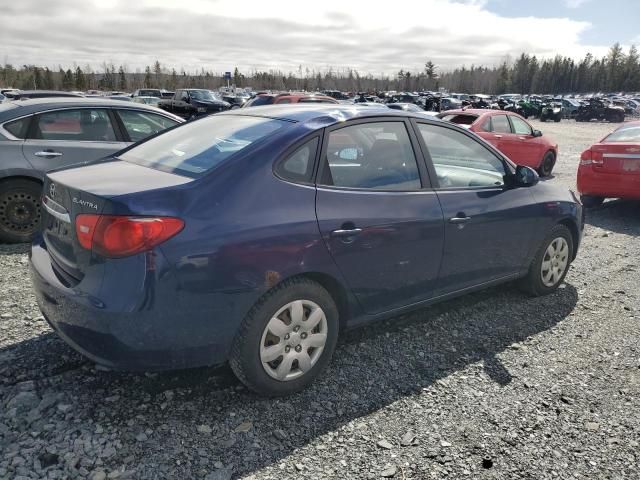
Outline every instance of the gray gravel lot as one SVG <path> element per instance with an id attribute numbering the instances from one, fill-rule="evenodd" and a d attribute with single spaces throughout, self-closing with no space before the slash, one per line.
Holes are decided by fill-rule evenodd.
<path id="1" fill-rule="evenodd" d="M 27 246 L 0 246 L 0 478 L 178 478 L 228 479 L 335 478 L 529 478 L 640 479 L 640 206 L 639 202 L 612 201 L 588 213 L 584 243 L 562 289 L 544 298 L 528 298 L 508 284 L 348 333 L 340 343 L 329 370 L 312 388 L 286 399 L 259 399 L 240 386 L 226 367 L 159 374 L 132 374 L 103 371 L 60 341 L 38 313 L 27 272 Z M 552 181 L 573 188 L 579 153 L 614 127 L 606 124 L 533 123 L 560 143 L 561 154 Z"/>

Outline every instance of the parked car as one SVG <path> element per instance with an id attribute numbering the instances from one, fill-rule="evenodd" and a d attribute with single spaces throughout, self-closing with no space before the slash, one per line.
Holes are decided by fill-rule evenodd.
<path id="1" fill-rule="evenodd" d="M 325 103 L 338 104 L 339 102 L 334 98 L 324 95 L 300 93 L 283 93 L 279 94 L 258 94 L 252 99 L 245 103 L 244 108 L 259 106 L 278 104 L 305 103 Z"/>
<path id="2" fill-rule="evenodd" d="M 557 102 L 551 102 L 547 103 L 542 103 L 539 115 L 539 119 L 541 122 L 545 122 L 548 120 L 552 120 L 555 122 L 560 122 L 563 116 L 561 103 Z"/>
<path id="3" fill-rule="evenodd" d="M 138 89 L 131 94 L 132 97 L 148 97 L 167 98 L 163 96 L 163 91 L 160 89 L 154 89 L 146 88 L 144 89 Z"/>
<path id="4" fill-rule="evenodd" d="M 41 211 L 42 181 L 47 171 L 70 165 L 95 160 L 109 155 L 129 145 L 180 123 L 181 119 L 156 108 L 116 100 L 75 98 L 50 98 L 0 104 L 0 242 L 22 242 L 30 240 L 40 223 Z"/>
<path id="5" fill-rule="evenodd" d="M 542 132 L 533 128 L 528 122 L 517 114 L 509 111 L 477 109 L 468 109 L 466 110 L 454 110 L 441 113 L 439 118 L 461 125 L 469 129 L 497 148 L 514 162 L 520 165 L 525 165 L 537 170 L 541 177 L 550 176 L 558 155 L 558 146 L 547 137 L 543 136 Z"/>
<path id="6" fill-rule="evenodd" d="M 137 96 L 132 99 L 134 102 L 149 105 L 155 106 L 157 107 L 160 101 L 160 97 L 146 96 Z"/>
<path id="7" fill-rule="evenodd" d="M 250 98 L 248 95 L 241 95 L 226 93 L 221 94 L 221 100 L 227 102 L 230 106 L 231 109 L 241 108 L 247 103 Z"/>
<path id="8" fill-rule="evenodd" d="M 221 112 L 230 109 L 231 105 L 218 97 L 211 90 L 201 89 L 177 89 L 172 99 L 161 99 L 158 103 L 158 107 L 162 109 L 186 119 L 191 120 L 199 117 Z"/>
<path id="9" fill-rule="evenodd" d="M 19 90 L 15 91 L 9 91 L 4 94 L 8 100 L 21 100 L 42 98 L 65 97 L 81 97 L 83 96 L 76 93 L 60 91 L 48 90 Z"/>
<path id="10" fill-rule="evenodd" d="M 412 112 L 416 112 L 425 113 L 424 109 L 415 104 L 409 103 L 387 103 L 386 106 L 391 109 L 407 111 Z"/>
<path id="11" fill-rule="evenodd" d="M 577 100 L 569 98 L 562 98 L 562 106 L 563 116 L 566 118 L 575 118 L 581 105 L 581 103 Z"/>
<path id="12" fill-rule="evenodd" d="M 112 161 L 48 174 L 45 186 L 43 233 L 33 242 L 30 265 L 37 301 L 47 320 L 65 341 L 97 363 L 120 369 L 173 369 L 229 362 L 239 379 L 252 389 L 267 396 L 289 394 L 308 386 L 329 363 L 341 330 L 492 285 L 518 279 L 533 296 L 551 293 L 561 284 L 578 249 L 583 226 L 582 207 L 572 192 L 538 180 L 538 175 L 528 167 L 518 166 L 472 133 L 453 124 L 402 111 L 332 105 L 301 105 L 226 112 L 178 127 L 118 154 Z"/>
<path id="13" fill-rule="evenodd" d="M 110 95 L 105 97 L 105 98 L 122 101 L 129 102 L 133 102 L 134 100 L 135 99 L 128 95 L 124 95 L 118 94 L 116 95 Z"/>
<path id="14" fill-rule="evenodd" d="M 575 119 L 579 122 L 589 121 L 594 119 L 599 120 L 605 120 L 611 122 L 624 122 L 625 116 L 625 112 L 623 107 L 614 106 L 611 104 L 599 98 L 591 98 L 587 104 L 580 106 L 576 115 Z"/>
<path id="15" fill-rule="evenodd" d="M 605 198 L 617 198 L 640 199 L 640 121 L 626 123 L 586 150 L 581 155 L 577 176 L 577 185 L 583 204 L 587 207 L 594 207 L 602 204 Z"/>

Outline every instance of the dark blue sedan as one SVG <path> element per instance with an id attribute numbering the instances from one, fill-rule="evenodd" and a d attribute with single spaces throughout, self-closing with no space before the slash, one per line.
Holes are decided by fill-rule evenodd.
<path id="1" fill-rule="evenodd" d="M 240 380 L 257 392 L 269 395 L 287 394 L 304 388 L 328 365 L 340 333 L 343 329 L 503 282 L 517 280 L 533 295 L 545 295 L 560 286 L 577 251 L 583 230 L 582 207 L 573 193 L 539 181 L 535 171 L 517 166 L 477 136 L 453 124 L 402 111 L 342 105 L 309 105 L 254 108 L 225 113 L 183 125 L 121 152 L 110 160 L 49 174 L 44 187 L 43 233 L 32 246 L 31 271 L 39 304 L 47 320 L 63 339 L 92 360 L 112 368 L 145 370 L 174 369 L 229 362 Z"/>

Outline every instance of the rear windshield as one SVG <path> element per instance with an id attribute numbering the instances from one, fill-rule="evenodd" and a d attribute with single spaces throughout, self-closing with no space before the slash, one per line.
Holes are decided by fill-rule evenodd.
<path id="1" fill-rule="evenodd" d="M 274 96 L 270 96 L 266 95 L 268 96 L 257 96 L 252 100 L 250 102 L 247 106 L 259 106 L 273 104 L 274 102 Z"/>
<path id="2" fill-rule="evenodd" d="M 445 115 L 441 117 L 443 120 L 452 122 L 453 123 L 461 125 L 471 125 L 478 117 L 474 115 L 464 114 L 448 114 L 450 115 Z"/>
<path id="3" fill-rule="evenodd" d="M 288 122 L 260 117 L 219 115 L 205 118 L 192 123 L 188 123 L 132 148 L 118 157 L 122 160 L 163 171 L 184 175 L 195 178 L 201 176 L 227 158 L 291 123 Z"/>
<path id="4" fill-rule="evenodd" d="M 614 132 L 607 137 L 604 142 L 607 143 L 616 143 L 627 142 L 640 143 L 640 126 L 636 126 L 634 127 L 628 127 L 620 129 Z"/>

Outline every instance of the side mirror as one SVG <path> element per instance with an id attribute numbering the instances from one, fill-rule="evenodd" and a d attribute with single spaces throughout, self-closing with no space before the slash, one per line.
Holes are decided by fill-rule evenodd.
<path id="1" fill-rule="evenodd" d="M 541 137 L 543 134 L 540 130 L 534 129 L 532 133 L 533 137 Z"/>
<path id="2" fill-rule="evenodd" d="M 515 186 L 522 187 L 530 187 L 536 185 L 539 181 L 539 176 L 537 172 L 533 169 L 526 166 L 518 165 L 516 168 L 514 178 L 515 176 Z"/>

